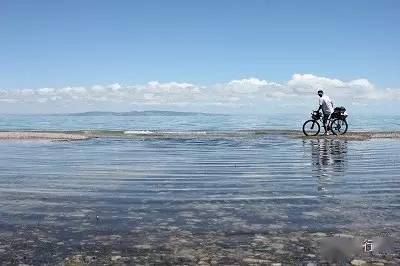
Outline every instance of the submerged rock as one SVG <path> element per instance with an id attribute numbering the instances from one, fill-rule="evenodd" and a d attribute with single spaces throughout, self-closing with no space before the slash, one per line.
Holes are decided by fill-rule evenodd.
<path id="1" fill-rule="evenodd" d="M 351 261 L 351 265 L 358 266 L 362 266 L 367 264 L 367 262 L 363 260 L 361 260 L 355 259 Z"/>
<path id="2" fill-rule="evenodd" d="M 122 257 L 120 255 L 116 255 L 111 257 L 111 261 L 117 261 L 121 259 Z"/>
<path id="3" fill-rule="evenodd" d="M 153 247 L 151 245 L 145 244 L 138 244 L 140 245 L 135 245 L 134 248 L 139 249 L 145 250 L 149 250 Z"/>
<path id="4" fill-rule="evenodd" d="M 322 232 L 315 232 L 317 233 L 314 233 L 311 235 L 319 238 L 322 238 L 327 236 L 327 234 Z"/>
<path id="5" fill-rule="evenodd" d="M 354 238 L 354 236 L 349 234 L 335 234 L 334 237 L 345 238 Z"/>
<path id="6" fill-rule="evenodd" d="M 271 262 L 269 261 L 264 259 L 250 258 L 245 258 L 244 257 L 243 262 L 248 263 L 260 265 L 258 264 L 268 264 Z"/>

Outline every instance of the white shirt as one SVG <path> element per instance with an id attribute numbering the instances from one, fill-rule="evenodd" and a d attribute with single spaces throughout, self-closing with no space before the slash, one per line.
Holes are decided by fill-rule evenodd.
<path id="1" fill-rule="evenodd" d="M 332 114 L 334 110 L 332 101 L 331 100 L 327 95 L 323 95 L 319 100 L 319 105 L 322 105 L 322 110 L 324 114 Z"/>

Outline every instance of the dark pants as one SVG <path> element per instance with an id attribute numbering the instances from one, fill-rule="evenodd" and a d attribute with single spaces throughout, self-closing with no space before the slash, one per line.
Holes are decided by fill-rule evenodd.
<path id="1" fill-rule="evenodd" d="M 323 125 L 326 132 L 327 130 L 326 124 L 330 116 L 330 114 L 323 114 Z"/>

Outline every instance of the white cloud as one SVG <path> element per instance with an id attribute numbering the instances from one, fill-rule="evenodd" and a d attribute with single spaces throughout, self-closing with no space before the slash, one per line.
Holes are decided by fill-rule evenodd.
<path id="1" fill-rule="evenodd" d="M 336 98 L 351 100 L 400 100 L 400 89 L 379 88 L 368 80 L 366 79 L 358 79 L 346 82 L 336 79 L 331 79 L 324 77 L 320 77 L 309 74 L 294 74 L 292 80 L 288 81 L 288 86 L 292 87 L 294 91 L 296 91 L 298 96 L 314 95 L 316 90 L 320 88 L 324 90 L 328 94 Z"/>
<path id="2" fill-rule="evenodd" d="M 362 107 L 365 101 L 373 100 L 377 101 L 390 100 L 400 100 L 400 89 L 379 88 L 366 79 L 358 79 L 347 81 L 316 76 L 311 74 L 294 74 L 288 82 L 280 83 L 254 78 L 240 79 L 208 86 L 202 86 L 189 83 L 170 82 L 164 83 L 153 81 L 143 85 L 131 85 L 125 86 L 117 83 L 109 85 L 96 85 L 89 87 L 44 88 L 34 89 L 20 89 L 10 90 L 4 89 L 0 90 L 1 112 L 12 106 L 22 106 L 26 104 L 40 109 L 44 105 L 51 106 L 56 110 L 58 105 L 63 107 L 74 106 L 82 106 L 82 110 L 89 105 L 95 109 L 100 109 L 107 104 L 111 107 L 116 106 L 120 108 L 124 106 L 129 109 L 132 105 L 139 106 L 148 106 L 189 107 L 193 106 L 204 107 L 214 106 L 218 107 L 232 107 L 249 106 L 257 104 L 271 102 L 271 100 L 285 100 L 285 106 L 292 104 L 303 105 L 306 101 L 316 100 L 316 91 L 320 88 L 337 101 L 346 101 Z M 71 112 L 76 111 L 71 108 Z"/>

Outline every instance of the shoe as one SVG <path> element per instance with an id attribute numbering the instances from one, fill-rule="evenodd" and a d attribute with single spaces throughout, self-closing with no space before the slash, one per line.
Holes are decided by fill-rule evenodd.
<path id="1" fill-rule="evenodd" d="M 323 135 L 324 136 L 329 136 L 331 134 L 329 132 L 325 132 Z"/>

